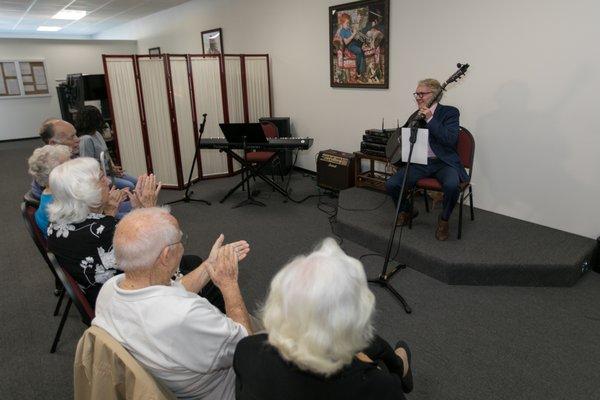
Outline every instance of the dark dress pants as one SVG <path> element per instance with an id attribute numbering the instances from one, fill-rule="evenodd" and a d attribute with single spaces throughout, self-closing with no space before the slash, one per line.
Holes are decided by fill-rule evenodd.
<path id="1" fill-rule="evenodd" d="M 440 181 L 444 194 L 442 219 L 448 220 L 458 200 L 460 193 L 459 185 L 460 181 L 458 171 L 437 158 L 430 158 L 427 165 L 415 164 L 411 164 L 406 184 L 405 194 L 400 207 L 400 211 L 409 211 L 410 205 L 406 197 L 406 193 L 415 187 L 418 180 L 424 178 L 433 177 Z M 387 180 L 385 184 L 387 192 L 393 199 L 396 206 L 399 198 L 406 167 L 401 167 L 396 173 Z"/>

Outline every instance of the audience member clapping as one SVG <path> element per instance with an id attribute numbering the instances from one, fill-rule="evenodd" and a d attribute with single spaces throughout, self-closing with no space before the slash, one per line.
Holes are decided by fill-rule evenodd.
<path id="1" fill-rule="evenodd" d="M 112 244 L 113 235 L 117 222 L 115 218 L 119 205 L 129 196 L 133 207 L 152 207 L 156 205 L 156 199 L 161 187 L 153 175 L 140 177 L 134 194 L 125 190 L 111 189 L 109 179 L 104 176 L 98 162 L 94 158 L 80 157 L 66 162 L 54 168 L 50 174 L 49 182 L 53 197 L 52 203 L 47 207 L 50 223 L 47 230 L 49 250 L 53 252 L 62 266 L 71 274 L 83 290 L 93 308 L 97 294 L 102 284 L 117 273 Z"/>
<path id="2" fill-rule="evenodd" d="M 251 332 L 250 319 L 238 286 L 238 261 L 246 257 L 250 246 L 244 241 L 223 245 L 223 234 L 217 239 L 206 261 L 179 280 L 173 281 L 171 277 L 177 269 L 184 250 L 185 238 L 176 219 L 164 208 L 149 208 L 131 211 L 118 225 L 114 237 L 114 249 L 117 263 L 124 273 L 107 281 L 100 292 L 96 307 L 96 316 L 92 323 L 104 329 L 125 347 L 148 370 L 174 392 L 177 397 L 189 399 L 233 399 L 235 375 L 231 367 L 235 348 L 238 342 Z M 225 303 L 226 315 L 214 306 L 215 284 L 220 290 Z M 201 296 L 195 293 L 202 289 Z"/>
<path id="3" fill-rule="evenodd" d="M 39 199 L 40 203 L 35 214 L 35 220 L 37 225 L 44 235 L 47 235 L 46 231 L 49 223 L 48 218 L 47 206 L 52 202 L 52 192 L 48 183 L 50 173 L 55 167 L 71 159 L 71 150 L 68 146 L 62 145 L 46 145 L 36 149 L 28 160 L 29 169 L 29 173 L 40 188 L 44 188 Z"/>
<path id="4" fill-rule="evenodd" d="M 101 133 L 104 128 L 105 124 L 103 117 L 100 111 L 95 106 L 86 105 L 81 110 L 76 113 L 74 122 L 77 130 L 77 135 L 79 138 L 79 155 L 82 157 L 91 157 L 101 162 L 101 152 L 105 153 L 106 170 L 114 184 L 119 189 L 128 188 L 133 190 L 137 182 L 136 178 L 125 173 L 120 166 L 115 165 L 109 156 L 107 145 Z"/>
<path id="5" fill-rule="evenodd" d="M 238 345 L 234 359 L 234 367 L 236 374 L 236 396 L 237 400 L 254 399 L 268 400 L 343 399 L 404 399 L 404 393 L 413 389 L 408 346 L 403 342 L 397 343 L 395 352 L 383 339 L 374 335 L 371 322 L 374 306 L 374 296 L 368 287 L 365 272 L 359 261 L 346 255 L 332 239 L 326 239 L 320 248 L 308 256 L 301 256 L 293 260 L 274 277 L 263 311 L 263 320 L 267 333 L 244 338 Z M 387 371 L 377 368 L 378 361 L 386 365 Z"/>

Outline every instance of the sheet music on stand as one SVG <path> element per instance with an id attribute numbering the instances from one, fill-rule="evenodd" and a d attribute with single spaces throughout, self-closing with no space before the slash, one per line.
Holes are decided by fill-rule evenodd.
<path id="1" fill-rule="evenodd" d="M 414 145 L 412 156 L 411 163 L 426 165 L 428 164 L 428 129 L 419 128 L 417 131 L 417 139 Z M 407 162 L 410 149 L 410 142 L 411 128 L 402 128 L 401 138 L 402 136 L 402 162 Z"/>

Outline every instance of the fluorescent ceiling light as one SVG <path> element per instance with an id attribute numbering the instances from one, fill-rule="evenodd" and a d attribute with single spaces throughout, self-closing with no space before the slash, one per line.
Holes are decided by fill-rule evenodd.
<path id="1" fill-rule="evenodd" d="M 87 11 L 81 10 L 61 10 L 51 18 L 53 19 L 70 20 L 78 20 L 86 16 L 87 15 Z"/>
<path id="2" fill-rule="evenodd" d="M 37 29 L 37 31 L 51 32 L 55 32 L 61 30 L 62 28 L 63 27 L 55 26 L 39 26 Z"/>

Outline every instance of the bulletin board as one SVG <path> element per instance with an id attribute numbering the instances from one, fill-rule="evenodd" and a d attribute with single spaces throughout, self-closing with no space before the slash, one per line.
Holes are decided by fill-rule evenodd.
<path id="1" fill-rule="evenodd" d="M 0 99 L 7 98 L 37 97 L 42 96 L 50 96 L 49 85 L 47 78 L 45 65 L 43 60 L 0 60 Z"/>

